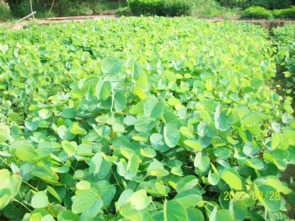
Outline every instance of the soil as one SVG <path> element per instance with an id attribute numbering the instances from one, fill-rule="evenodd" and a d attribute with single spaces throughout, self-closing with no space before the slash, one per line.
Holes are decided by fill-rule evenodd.
<path id="1" fill-rule="evenodd" d="M 0 24 L 0 28 L 1 27 L 18 30 L 28 27 L 30 24 L 34 23 L 38 25 L 42 25 L 59 24 L 68 23 L 73 21 L 82 23 L 83 21 L 88 20 L 114 19 L 119 18 L 114 15 L 110 15 L 113 13 L 106 13 L 106 15 L 81 16 L 63 17 L 57 17 L 42 19 L 38 19 L 32 20 L 32 19 L 21 21 L 22 22 L 6 23 Z M 244 22 L 259 25 L 270 30 L 273 28 L 284 25 L 285 24 L 290 22 L 294 24 L 295 24 L 295 20 L 243 20 L 235 18 L 229 18 L 229 21 L 240 22 Z M 214 22 L 221 22 L 225 20 L 225 18 L 223 17 L 217 17 L 219 18 L 206 19 L 206 20 Z"/>

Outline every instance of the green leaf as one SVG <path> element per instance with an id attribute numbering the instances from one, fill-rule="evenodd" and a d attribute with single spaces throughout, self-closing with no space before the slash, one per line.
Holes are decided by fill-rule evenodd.
<path id="1" fill-rule="evenodd" d="M 190 190 L 191 190 L 198 184 L 198 180 L 195 176 L 191 175 L 188 175 L 183 178 L 177 183 L 176 190 L 179 193 L 183 191 Z"/>
<path id="2" fill-rule="evenodd" d="M 8 205 L 11 199 L 11 194 L 9 189 L 8 188 L 4 188 L 2 189 L 1 187 L 0 192 L 0 208 L 1 210 Z"/>
<path id="3" fill-rule="evenodd" d="M 122 65 L 122 62 L 116 58 L 114 57 L 108 56 L 110 57 L 107 57 L 102 60 L 102 64 L 101 69 L 104 74 L 114 75 L 118 73 Z"/>
<path id="4" fill-rule="evenodd" d="M 195 158 L 194 161 L 194 166 L 200 170 L 202 172 L 203 172 L 208 170 L 210 166 L 210 158 L 207 156 L 202 156 L 202 153 L 200 152 L 198 153 L 197 153 Z"/>
<path id="5" fill-rule="evenodd" d="M 63 149 L 67 154 L 70 157 L 76 154 L 77 144 L 74 142 L 70 142 L 66 140 L 63 140 L 61 143 Z"/>
<path id="6" fill-rule="evenodd" d="M 125 205 L 120 208 L 120 213 L 126 220 L 130 220 L 145 221 L 149 215 L 147 209 L 141 210 L 136 210 L 131 203 L 126 203 Z"/>
<path id="7" fill-rule="evenodd" d="M 125 189 L 121 194 L 117 202 L 117 205 L 119 208 L 123 206 L 123 205 L 127 203 L 128 199 L 133 195 L 134 191 L 130 189 Z"/>
<path id="8" fill-rule="evenodd" d="M 188 221 L 188 216 L 185 207 L 179 202 L 175 200 L 167 201 L 165 199 L 164 208 L 164 221 L 177 221 L 181 220 L 184 221 Z"/>
<path id="9" fill-rule="evenodd" d="M 76 114 L 76 110 L 72 108 L 64 108 L 62 111 L 61 116 L 64 118 L 71 119 L 75 118 Z"/>
<path id="10" fill-rule="evenodd" d="M 70 129 L 70 131 L 69 129 L 70 133 L 77 135 L 83 135 L 87 134 L 87 131 L 81 127 L 80 126 L 78 123 L 73 123 L 73 124 Z"/>
<path id="11" fill-rule="evenodd" d="M 234 219 L 231 213 L 230 212 L 230 211 L 224 209 L 220 210 L 217 210 L 216 206 L 210 215 L 209 221 L 234 221 Z"/>
<path id="12" fill-rule="evenodd" d="M 92 157 L 92 158 L 90 162 L 89 168 L 89 172 L 99 177 L 99 179 L 104 179 L 110 172 L 111 166 L 109 162 L 104 159 L 103 158 L 101 153 L 99 152 Z"/>
<path id="13" fill-rule="evenodd" d="M 279 192 L 281 192 L 287 195 L 288 193 L 289 195 L 292 191 L 287 185 L 280 181 L 278 177 L 272 176 L 269 175 L 266 179 L 265 182 L 265 184 L 273 187 Z"/>
<path id="14" fill-rule="evenodd" d="M 258 197 L 259 201 L 269 210 L 274 211 L 279 211 L 281 206 L 281 196 L 280 192 L 273 187 L 268 185 L 262 185 L 257 188 L 259 188 L 259 192 L 254 192 L 258 195 L 259 193 L 260 197 Z"/>
<path id="15" fill-rule="evenodd" d="M 59 137 L 64 140 L 71 140 L 76 136 L 70 132 L 68 128 L 64 125 L 62 125 L 58 127 L 57 132 Z"/>
<path id="16" fill-rule="evenodd" d="M 27 118 L 25 121 L 25 126 L 28 130 L 33 131 L 34 131 L 38 128 L 39 124 L 39 122 L 42 120 L 38 117 L 33 117 L 35 118 Z"/>
<path id="17" fill-rule="evenodd" d="M 101 181 L 97 182 L 96 185 L 96 187 L 93 183 L 92 186 L 95 186 L 98 191 L 99 196 L 100 196 L 103 201 L 104 207 L 106 207 L 106 208 L 110 206 L 115 196 L 116 192 L 116 188 L 115 186 L 110 184 L 108 181 L 104 180 Z"/>
<path id="18" fill-rule="evenodd" d="M 165 105 L 163 101 L 151 100 L 152 99 L 148 100 L 147 100 L 144 106 L 144 111 L 145 115 L 150 117 L 153 118 L 157 118 L 161 116 L 163 112 Z"/>
<path id="19" fill-rule="evenodd" d="M 164 169 L 164 167 L 159 161 L 155 160 L 151 163 L 150 164 L 147 169 L 148 175 L 152 176 L 163 177 L 168 175 L 169 173 L 168 171 Z"/>
<path id="20" fill-rule="evenodd" d="M 220 180 L 220 178 L 219 174 L 215 173 L 212 173 L 210 169 L 208 176 L 208 180 L 210 184 L 214 186 L 218 184 Z"/>
<path id="21" fill-rule="evenodd" d="M 139 102 L 135 104 L 129 109 L 129 113 L 133 115 L 137 115 L 141 113 L 143 113 L 144 103 L 145 102 Z"/>
<path id="22" fill-rule="evenodd" d="M 9 46 L 5 44 L 1 44 L 0 42 L 0 49 L 3 54 L 6 54 L 7 50 L 8 52 Z"/>
<path id="23" fill-rule="evenodd" d="M 107 98 L 111 95 L 112 91 L 112 87 L 110 82 L 108 81 L 98 81 L 97 85 L 96 86 L 96 96 L 99 100 L 103 100 L 103 101 L 107 100 Z"/>
<path id="24" fill-rule="evenodd" d="M 183 191 L 179 193 L 175 196 L 173 200 L 175 200 L 181 203 L 184 207 L 188 208 L 190 207 L 194 207 L 198 205 L 198 203 L 202 201 L 202 196 L 196 191 L 193 190 L 195 189 L 190 189 Z"/>
<path id="25" fill-rule="evenodd" d="M 223 111 L 221 113 L 221 106 L 219 103 L 216 108 L 214 117 L 215 121 L 215 126 L 218 130 L 222 131 L 226 131 L 230 129 L 234 119 L 233 120 L 233 116 L 231 114 L 227 114 L 227 112 Z"/>
<path id="26" fill-rule="evenodd" d="M 53 187 L 48 185 L 47 187 L 47 191 L 56 199 L 60 202 L 62 202 L 63 199 L 66 193 L 66 189 L 63 187 Z"/>
<path id="27" fill-rule="evenodd" d="M 184 141 L 184 144 L 193 149 L 197 151 L 201 151 L 203 150 L 203 146 L 202 146 L 201 142 L 197 141 L 199 140 L 192 139 L 188 139 Z"/>
<path id="28" fill-rule="evenodd" d="M 4 142 L 8 140 L 10 135 L 10 131 L 9 127 L 3 124 L 0 124 L 0 143 Z"/>
<path id="29" fill-rule="evenodd" d="M 168 150 L 170 148 L 165 144 L 163 135 L 158 133 L 153 133 L 150 137 L 151 146 L 156 150 L 158 150 L 162 152 L 164 152 Z"/>
<path id="30" fill-rule="evenodd" d="M 17 121 L 21 119 L 20 115 L 18 113 L 12 112 L 8 114 L 8 116 L 11 122 L 12 121 Z"/>
<path id="31" fill-rule="evenodd" d="M 131 154 L 129 158 L 128 163 L 123 159 L 122 158 L 118 164 L 117 163 L 117 168 L 118 174 L 124 177 L 125 179 L 130 180 L 131 180 L 137 175 L 139 166 L 141 161 L 139 157 L 137 155 Z"/>
<path id="32" fill-rule="evenodd" d="M 29 163 L 35 164 L 37 160 L 38 155 L 37 154 L 35 148 L 29 143 L 25 141 L 18 141 L 13 144 L 13 145 L 15 148 L 15 156 L 22 161 L 27 162 L 31 162 Z"/>
<path id="33" fill-rule="evenodd" d="M 126 106 L 127 102 L 127 99 L 124 93 L 120 92 L 117 92 L 114 97 L 114 104 L 115 110 L 119 112 L 123 111 Z"/>
<path id="34" fill-rule="evenodd" d="M 150 134 L 145 132 L 140 132 L 138 133 L 133 136 L 132 137 L 133 140 L 141 142 L 147 142 Z"/>
<path id="35" fill-rule="evenodd" d="M 143 148 L 145 149 L 140 149 L 140 154 L 145 157 L 150 158 L 154 158 L 156 155 L 156 151 L 154 149 L 150 148 Z"/>
<path id="36" fill-rule="evenodd" d="M 240 200 L 236 201 L 230 201 L 230 206 L 229 210 L 234 217 L 234 218 L 238 220 L 242 220 L 246 219 L 248 211 L 248 209 L 246 203 Z"/>
<path id="37" fill-rule="evenodd" d="M 180 127 L 179 131 L 181 135 L 182 135 L 186 138 L 192 139 L 193 137 L 194 139 L 194 134 L 192 132 L 189 128 L 185 127 L 181 126 L 183 127 Z"/>
<path id="38" fill-rule="evenodd" d="M 221 178 L 233 189 L 238 190 L 242 190 L 242 183 L 241 178 L 238 172 L 235 170 L 231 168 L 225 168 L 221 174 Z"/>
<path id="39" fill-rule="evenodd" d="M 16 174 L 12 174 L 12 176 L 10 178 L 9 188 L 12 195 L 13 196 L 15 196 L 20 193 L 19 192 L 22 182 L 22 177 Z"/>
<path id="40" fill-rule="evenodd" d="M 51 117 L 52 116 L 52 112 L 50 110 L 46 109 L 42 109 L 38 111 L 38 113 L 39 117 L 43 119 L 47 119 Z"/>
<path id="41" fill-rule="evenodd" d="M 132 77 L 136 80 L 138 80 L 141 75 L 142 71 L 142 68 L 140 64 L 136 62 L 133 62 L 132 67 Z"/>
<path id="42" fill-rule="evenodd" d="M 124 133 L 125 131 L 125 127 L 121 124 L 117 123 L 113 123 L 112 126 L 112 128 L 113 132 L 120 133 Z"/>
<path id="43" fill-rule="evenodd" d="M 60 184 L 56 181 L 58 181 L 59 177 L 49 169 L 47 167 L 43 166 L 37 166 L 36 168 L 35 166 L 31 172 L 31 176 L 32 175 L 39 178 L 44 181 L 54 185 Z"/>
<path id="44" fill-rule="evenodd" d="M 253 78 L 251 81 L 251 86 L 257 89 L 257 88 L 261 87 L 264 83 L 264 81 L 258 78 Z"/>
<path id="45" fill-rule="evenodd" d="M 17 191 L 14 195 L 11 191 L 10 184 L 10 173 L 7 169 L 4 169 L 0 170 L 0 178 L 1 182 L 0 191 L 0 209 L 2 209 L 8 205 L 12 197 L 17 194 Z"/>
<path id="46" fill-rule="evenodd" d="M 87 181 L 83 180 L 81 181 L 76 184 L 76 188 L 79 190 L 90 190 L 91 186 L 91 183 Z"/>
<path id="47" fill-rule="evenodd" d="M 135 125 L 134 125 L 136 130 L 140 132 L 145 132 L 149 131 L 153 128 L 154 124 L 154 123 L 151 118 L 147 117 L 143 117 L 145 116 L 138 118 L 135 123 Z"/>
<path id="48" fill-rule="evenodd" d="M 9 186 L 10 178 L 10 172 L 6 169 L 1 169 L 0 172 L 0 176 L 1 184 L 0 188 L 3 188 Z"/>
<path id="49" fill-rule="evenodd" d="M 35 207 L 35 209 L 48 207 L 49 202 L 48 199 L 47 192 L 46 190 L 44 191 L 40 191 L 33 195 L 35 196 L 32 197 L 31 204 L 34 209 Z"/>
<path id="50" fill-rule="evenodd" d="M 178 131 L 178 126 L 177 124 L 173 122 L 169 122 L 164 128 L 164 139 L 166 144 L 171 148 L 176 146 L 177 145 L 180 138 L 179 129 Z"/>
<path id="51" fill-rule="evenodd" d="M 188 218 L 189 221 L 204 221 L 204 217 L 203 213 L 199 210 L 194 208 L 187 208 L 187 212 Z"/>
<path id="52" fill-rule="evenodd" d="M 80 220 L 79 216 L 75 214 L 70 210 L 63 210 L 59 212 L 57 216 L 57 220 L 62 221 L 78 221 Z"/>
<path id="53" fill-rule="evenodd" d="M 259 123 L 262 119 L 262 115 L 258 113 L 251 113 L 247 114 L 241 121 L 241 124 L 245 126 L 250 126 L 254 124 Z"/>
<path id="54" fill-rule="evenodd" d="M 111 131 L 110 127 L 105 125 L 102 125 L 104 126 L 96 127 L 94 128 L 97 133 L 102 137 L 106 137 L 109 136 L 109 135 Z"/>
<path id="55" fill-rule="evenodd" d="M 280 142 L 280 137 L 281 139 L 280 133 L 276 132 L 275 131 L 272 135 L 271 142 L 271 147 L 273 148 L 277 148 L 279 146 Z"/>
<path id="56" fill-rule="evenodd" d="M 89 190 L 90 191 L 85 191 L 81 193 L 74 198 L 72 206 L 72 210 L 74 214 L 79 214 L 87 211 L 88 210 L 94 210 L 95 216 L 100 211 L 103 205 L 103 201 L 96 196 L 93 192 Z"/>
<path id="57" fill-rule="evenodd" d="M 285 130 L 283 133 L 285 138 L 286 137 L 288 140 L 288 142 L 289 144 L 294 146 L 295 144 L 295 130 Z"/>
<path id="58" fill-rule="evenodd" d="M 208 111 L 204 110 L 200 110 L 200 112 L 199 113 L 201 118 L 208 124 L 210 124 L 212 121 L 211 117 Z"/>
<path id="59" fill-rule="evenodd" d="M 144 91 L 147 91 L 148 90 L 150 85 L 148 75 L 145 73 L 141 73 L 141 74 L 137 80 L 136 82 L 138 87 L 139 88 Z"/>
<path id="60" fill-rule="evenodd" d="M 136 210 L 141 210 L 147 207 L 152 201 L 151 202 L 151 197 L 148 197 L 146 191 L 144 190 L 139 190 L 135 192 L 134 192 L 130 198 L 129 198 L 127 202 L 130 202 Z"/>

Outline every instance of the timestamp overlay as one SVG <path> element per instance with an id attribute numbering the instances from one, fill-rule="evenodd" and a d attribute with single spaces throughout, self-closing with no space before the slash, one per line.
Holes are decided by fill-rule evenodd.
<path id="1" fill-rule="evenodd" d="M 246 193 L 247 192 L 236 192 L 232 191 L 228 190 L 230 191 L 224 191 L 222 196 L 224 201 L 236 200 L 234 201 L 240 200 L 244 201 L 245 200 L 251 200 L 255 201 L 261 199 L 265 201 L 280 201 L 281 199 L 281 193 L 278 191 L 263 191 L 265 192 L 259 191 L 250 191 Z"/>

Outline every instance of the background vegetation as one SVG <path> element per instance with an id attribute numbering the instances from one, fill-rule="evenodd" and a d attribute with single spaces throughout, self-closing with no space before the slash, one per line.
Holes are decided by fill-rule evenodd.
<path id="1" fill-rule="evenodd" d="M 255 12 L 253 17 L 251 13 L 244 17 L 250 18 L 295 18 L 294 11 L 295 10 L 290 7 L 295 4 L 295 0 L 188 0 L 190 1 L 184 0 L 88 0 L 84 1 L 80 0 L 32 0 L 33 4 L 33 9 L 37 12 L 36 17 L 68 16 L 79 15 L 108 14 L 115 14 L 115 10 L 119 9 L 117 13 L 119 15 L 149 15 L 172 16 L 191 15 L 197 17 L 236 16 L 240 15 L 239 11 L 244 10 L 252 6 L 256 6 L 264 8 Z M 22 17 L 30 13 L 30 7 L 29 0 L 1 0 L 7 2 L 10 7 L 11 13 L 9 11 L 8 7 L 5 7 L 3 3 L 0 6 L 0 19 L 2 20 L 11 18 L 11 16 L 18 18 Z M 276 10 L 271 17 L 267 13 L 264 9 L 270 10 Z M 289 9 L 285 11 L 277 11 L 277 9 Z"/>

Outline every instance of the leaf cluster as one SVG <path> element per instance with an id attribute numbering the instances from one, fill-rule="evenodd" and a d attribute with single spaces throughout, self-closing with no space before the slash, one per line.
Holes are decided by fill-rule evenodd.
<path id="1" fill-rule="evenodd" d="M 178 0 L 128 0 L 128 6 L 130 9 L 133 15 L 137 15 L 138 16 L 142 15 L 149 16 L 156 16 L 154 15 L 161 16 L 172 17 L 179 16 L 190 15 L 193 5 L 192 1 Z"/>
<path id="2" fill-rule="evenodd" d="M 272 12 L 262 7 L 258 6 L 253 6 L 248 8 L 241 13 L 241 18 L 245 18 L 260 19 L 271 19 L 273 17 Z"/>
<path id="3" fill-rule="evenodd" d="M 247 24 L 226 22 L 213 23 L 187 18 L 170 19 L 157 17 L 153 18 L 124 18 L 116 20 L 89 21 L 82 24 L 72 23 L 57 26 L 33 27 L 16 32 L 0 30 L 0 120 L 0 217 L 5 219 L 42 220 L 235 220 L 269 220 L 275 217 L 283 217 L 288 205 L 283 196 L 291 193 L 286 183 L 282 182 L 279 177 L 289 164 L 294 164 L 295 124 L 290 99 L 284 99 L 268 85 L 275 75 L 275 60 L 272 56 L 274 50 L 265 29 Z M 231 192 L 239 199 L 227 199 L 224 192 Z M 277 193 L 274 201 L 270 193 Z"/>

